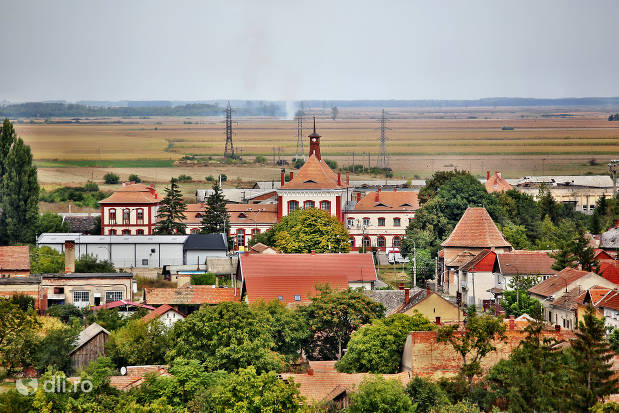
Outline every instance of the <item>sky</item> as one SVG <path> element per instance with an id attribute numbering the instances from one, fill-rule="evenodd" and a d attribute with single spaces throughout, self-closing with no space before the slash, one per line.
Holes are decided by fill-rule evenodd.
<path id="1" fill-rule="evenodd" d="M 486 0 L 375 0 L 256 0 L 198 1 L 168 0 L 0 0 L 0 38 L 2 49 L 0 67 L 0 101 L 81 100 L 160 100 L 243 99 L 290 100 L 315 99 L 474 99 L 486 97 L 538 97 L 542 98 L 619 96 L 619 22 L 619 1 L 613 0 Z"/>

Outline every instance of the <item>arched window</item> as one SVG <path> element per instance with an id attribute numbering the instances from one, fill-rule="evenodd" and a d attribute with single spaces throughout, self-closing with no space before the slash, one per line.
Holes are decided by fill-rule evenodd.
<path id="1" fill-rule="evenodd" d="M 201 218 L 203 217 L 202 213 L 199 212 L 195 214 L 196 219 L 197 218 Z"/>
<path id="2" fill-rule="evenodd" d="M 315 202 L 310 200 L 306 200 L 303 205 L 304 209 L 314 208 L 315 206 Z"/>
<path id="3" fill-rule="evenodd" d="M 201 231 L 197 228 L 192 228 L 190 232 L 193 234 L 197 234 Z"/>
<path id="4" fill-rule="evenodd" d="M 401 240 L 399 236 L 395 236 L 393 239 L 393 247 L 400 247 L 401 245 Z"/>
<path id="5" fill-rule="evenodd" d="M 237 229 L 236 238 L 237 236 L 237 245 L 238 247 L 245 246 L 245 230 L 243 229 Z"/>
<path id="6" fill-rule="evenodd" d="M 130 210 L 128 209 L 123 209 L 123 224 L 125 224 L 125 225 L 130 223 Z"/>
<path id="7" fill-rule="evenodd" d="M 117 235 L 117 230 L 115 229 L 111 229 L 109 233 L 111 235 Z"/>
<path id="8" fill-rule="evenodd" d="M 127 229 L 123 229 L 122 231 L 122 235 L 131 235 L 131 230 Z"/>
<path id="9" fill-rule="evenodd" d="M 138 208 L 136 211 L 137 224 L 143 224 L 144 222 L 144 211 L 142 208 Z"/>
<path id="10" fill-rule="evenodd" d="M 370 237 L 366 235 L 366 236 L 363 237 L 363 246 L 365 247 L 369 247 L 371 246 L 371 242 Z"/>
<path id="11" fill-rule="evenodd" d="M 109 211 L 109 223 L 112 224 L 116 224 L 116 210 L 115 208 L 111 208 Z"/>
<path id="12" fill-rule="evenodd" d="M 351 248 L 354 248 L 355 246 L 355 238 L 351 236 L 349 239 L 350 244 Z"/>
<path id="13" fill-rule="evenodd" d="M 386 247 L 386 241 L 384 236 L 379 236 L 377 239 L 377 247 L 382 248 Z"/>
<path id="14" fill-rule="evenodd" d="M 144 231 L 143 229 L 140 229 L 136 230 L 136 235 L 144 235 Z"/>
<path id="15" fill-rule="evenodd" d="M 326 200 L 320 202 L 320 209 L 325 211 L 330 212 L 331 210 L 331 202 Z"/>
<path id="16" fill-rule="evenodd" d="M 291 200 L 293 201 L 288 201 L 288 214 L 289 214 L 294 211 L 294 210 L 299 209 L 299 202 L 295 200 Z"/>

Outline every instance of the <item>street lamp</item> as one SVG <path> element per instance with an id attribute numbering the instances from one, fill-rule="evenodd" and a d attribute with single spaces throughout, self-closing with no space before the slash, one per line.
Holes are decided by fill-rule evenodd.
<path id="1" fill-rule="evenodd" d="M 265 210 L 264 208 L 259 208 L 256 210 L 255 210 L 252 208 L 248 208 L 247 211 L 252 212 L 254 212 L 254 218 L 252 219 L 254 223 L 254 232 L 252 235 L 252 239 L 257 233 L 257 214 Z"/>

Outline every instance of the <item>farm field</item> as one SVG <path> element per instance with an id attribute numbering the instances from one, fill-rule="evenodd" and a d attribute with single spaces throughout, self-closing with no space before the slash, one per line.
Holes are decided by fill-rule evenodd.
<path id="1" fill-rule="evenodd" d="M 232 179 L 245 181 L 278 179 L 280 169 L 273 164 L 273 154 L 289 161 L 296 155 L 296 121 L 270 118 L 234 118 L 234 142 L 246 161 L 253 161 L 256 155 L 265 155 L 270 165 L 226 165 L 220 162 L 225 143 L 223 118 L 209 117 L 180 118 L 166 117 L 143 119 L 81 119 L 79 123 L 59 124 L 25 120 L 15 125 L 18 133 L 31 148 L 38 166 L 41 183 L 47 185 L 82 183 L 90 179 L 101 182 L 105 172 L 114 171 L 124 179 L 133 172 L 150 182 L 166 182 L 170 177 L 185 174 L 202 181 L 209 175 L 225 173 Z M 395 108 L 387 110 L 389 128 L 387 147 L 395 177 L 426 177 L 436 170 L 458 168 L 483 176 L 486 170 L 501 170 L 506 177 L 540 174 L 605 174 L 608 160 L 619 156 L 619 122 L 608 122 L 608 112 L 584 111 L 567 112 L 563 109 L 507 108 L 409 109 Z M 304 136 L 310 133 L 310 115 L 317 115 L 317 131 L 322 135 L 321 148 L 323 158 L 336 160 L 341 167 L 354 163 L 375 166 L 379 150 L 377 121 L 381 110 L 369 108 L 356 109 L 342 108 L 336 121 L 331 120 L 325 110 L 310 110 L 305 122 Z M 196 156 L 200 163 L 177 162 L 185 156 Z M 306 137 L 303 147 L 307 153 L 308 147 Z"/>

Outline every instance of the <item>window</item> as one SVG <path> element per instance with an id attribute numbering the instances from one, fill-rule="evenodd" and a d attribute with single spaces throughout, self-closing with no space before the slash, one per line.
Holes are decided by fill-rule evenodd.
<path id="1" fill-rule="evenodd" d="M 109 233 L 111 235 L 117 235 L 117 230 L 115 229 L 111 229 Z"/>
<path id="2" fill-rule="evenodd" d="M 364 236 L 363 241 L 363 246 L 366 247 L 370 247 L 371 243 L 371 241 L 369 237 L 368 236 Z"/>
<path id="3" fill-rule="evenodd" d="M 131 230 L 127 229 L 123 229 L 122 231 L 122 235 L 131 235 Z"/>
<path id="4" fill-rule="evenodd" d="M 142 265 L 148 265 L 148 259 L 142 259 Z"/>
<path id="5" fill-rule="evenodd" d="M 283 301 L 283 296 L 278 296 L 278 300 L 281 301 Z"/>
<path id="6" fill-rule="evenodd" d="M 113 208 L 109 210 L 109 223 L 112 224 L 116 224 L 116 210 Z"/>
<path id="7" fill-rule="evenodd" d="M 329 201 L 321 201 L 320 204 L 320 209 L 325 211 L 330 212 L 331 208 L 331 202 Z"/>
<path id="8" fill-rule="evenodd" d="M 370 218 L 366 218 L 368 217 L 364 218 L 363 219 L 363 226 L 367 227 L 370 226 Z"/>
<path id="9" fill-rule="evenodd" d="M 197 228 L 194 228 L 193 230 L 192 228 L 190 232 L 193 234 L 197 234 L 201 231 Z"/>
<path id="10" fill-rule="evenodd" d="M 237 229 L 237 235 L 236 233 L 237 241 L 237 246 L 245 246 L 245 230 L 243 229 Z"/>
<path id="11" fill-rule="evenodd" d="M 299 208 L 299 204 L 298 201 L 288 201 L 288 212 L 289 214 L 295 210 Z"/>
<path id="12" fill-rule="evenodd" d="M 354 225 L 354 218 L 348 218 L 347 221 L 347 226 L 349 227 L 353 227 Z"/>
<path id="13" fill-rule="evenodd" d="M 88 291 L 73 291 L 73 302 L 75 306 L 80 307 L 84 307 L 89 305 L 90 301 L 90 292 Z"/>
<path id="14" fill-rule="evenodd" d="M 144 231 L 143 229 L 140 229 L 136 230 L 136 235 L 144 235 Z"/>
<path id="15" fill-rule="evenodd" d="M 385 226 L 385 218 L 381 217 L 379 218 L 378 219 L 378 226 Z"/>
<path id="16" fill-rule="evenodd" d="M 106 303 L 112 302 L 114 301 L 118 301 L 123 299 L 123 295 L 122 291 L 107 291 L 106 294 Z"/>
<path id="17" fill-rule="evenodd" d="M 124 209 L 123 212 L 123 224 L 129 224 L 130 222 L 130 210 L 128 209 Z"/>
<path id="18" fill-rule="evenodd" d="M 354 248 L 355 246 L 355 239 L 354 237 L 350 237 L 349 240 L 351 248 Z"/>
<path id="19" fill-rule="evenodd" d="M 299 295 L 294 295 L 294 300 L 298 302 L 299 301 L 301 301 L 301 296 Z"/>
<path id="20" fill-rule="evenodd" d="M 308 200 L 306 201 L 304 201 L 304 209 L 314 208 L 315 206 L 315 205 L 314 201 Z"/>
<path id="21" fill-rule="evenodd" d="M 401 243 L 401 241 L 400 237 L 397 236 L 393 238 L 393 247 L 400 247 Z"/>
<path id="22" fill-rule="evenodd" d="M 595 207 L 595 205 L 590 205 L 589 208 L 590 211 L 593 211 Z"/>
<path id="23" fill-rule="evenodd" d="M 144 222 L 144 211 L 142 208 L 138 208 L 136 212 L 137 219 L 137 223 L 139 224 L 143 224 Z"/>
<path id="24" fill-rule="evenodd" d="M 384 237 L 383 236 L 379 236 L 377 239 L 377 246 L 381 248 L 384 248 L 386 245 L 386 241 Z"/>
<path id="25" fill-rule="evenodd" d="M 585 212 L 587 210 L 587 206 L 588 205 L 584 204 L 583 203 L 582 208 Z"/>
<path id="26" fill-rule="evenodd" d="M 399 218 L 394 218 L 393 220 L 393 224 L 395 227 L 399 227 L 401 224 L 401 219 Z"/>
<path id="27" fill-rule="evenodd" d="M 251 230 L 252 239 L 255 235 L 257 235 L 261 233 L 260 229 L 255 228 Z"/>

